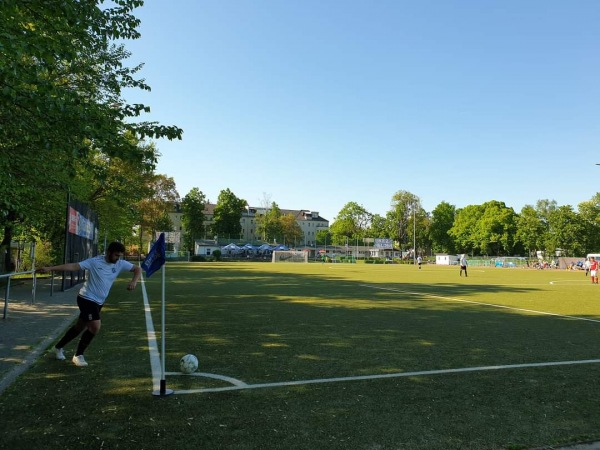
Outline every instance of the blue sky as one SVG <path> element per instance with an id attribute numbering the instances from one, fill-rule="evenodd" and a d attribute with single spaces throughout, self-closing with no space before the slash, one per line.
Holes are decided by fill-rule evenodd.
<path id="1" fill-rule="evenodd" d="M 182 197 L 196 186 L 214 203 L 220 191 L 228 188 L 253 206 L 261 206 L 267 198 L 285 209 L 312 209 L 331 222 L 347 202 L 356 202 L 372 213 L 385 216 L 395 192 L 402 190 L 416 194 L 429 213 L 443 200 L 459 208 L 496 199 L 517 210 L 540 199 L 556 200 L 559 205 L 577 206 L 600 190 L 600 95 L 600 1 L 510 0 L 394 0 L 148 0 L 134 14 L 141 19 L 141 39 L 125 43 L 132 54 L 128 64 L 145 63 L 140 75 L 152 88 L 151 93 L 127 92 L 127 101 L 146 103 L 152 110 L 143 118 L 184 128 L 183 141 L 156 141 L 162 155 L 156 171 L 173 178 Z"/>

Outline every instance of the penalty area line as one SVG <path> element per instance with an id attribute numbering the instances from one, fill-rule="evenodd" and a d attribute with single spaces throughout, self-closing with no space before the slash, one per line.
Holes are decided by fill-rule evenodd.
<path id="1" fill-rule="evenodd" d="M 423 297 L 464 303 L 487 306 L 491 307 L 511 310 L 531 313 L 535 314 L 551 316 L 576 320 L 600 323 L 599 319 L 593 319 L 577 316 L 566 315 L 535 310 L 528 309 L 496 304 L 459 299 L 455 297 L 450 297 L 420 292 L 413 292 L 392 288 L 388 288 L 370 285 L 361 285 L 361 286 L 379 290 L 383 290 L 401 293 L 421 296 Z"/>
<path id="2" fill-rule="evenodd" d="M 206 388 L 183 390 L 175 390 L 174 394 L 212 393 L 253 389 L 257 389 L 300 386 L 305 385 L 343 382 L 369 380 L 427 376 L 449 374 L 490 371 L 531 368 L 600 363 L 600 359 L 592 359 L 590 360 L 566 361 L 504 365 L 487 366 L 421 371 L 393 373 L 387 374 L 356 376 L 315 379 L 268 383 L 252 384 L 214 388 Z"/>

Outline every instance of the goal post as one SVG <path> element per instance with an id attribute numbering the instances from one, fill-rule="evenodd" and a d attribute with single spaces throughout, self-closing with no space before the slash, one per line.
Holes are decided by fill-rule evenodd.
<path id="1" fill-rule="evenodd" d="M 272 263 L 288 262 L 303 263 L 308 263 L 308 252 L 304 251 L 299 251 L 290 250 L 286 251 L 272 251 Z"/>

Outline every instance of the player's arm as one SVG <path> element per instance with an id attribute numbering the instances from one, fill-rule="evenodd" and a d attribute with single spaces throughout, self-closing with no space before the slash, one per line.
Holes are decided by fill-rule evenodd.
<path id="1" fill-rule="evenodd" d="M 54 266 L 49 266 L 43 267 L 36 269 L 36 273 L 46 273 L 62 271 L 77 271 L 81 270 L 80 263 L 68 263 Z"/>
<path id="2" fill-rule="evenodd" d="M 134 290 L 142 274 L 142 270 L 141 267 L 134 265 L 130 271 L 134 273 L 133 277 L 129 284 L 128 285 L 127 289 L 130 290 Z"/>

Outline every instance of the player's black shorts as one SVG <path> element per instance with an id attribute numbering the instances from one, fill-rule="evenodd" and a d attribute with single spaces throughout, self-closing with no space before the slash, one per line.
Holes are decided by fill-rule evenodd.
<path id="1" fill-rule="evenodd" d="M 80 310 L 80 318 L 85 321 L 100 320 L 100 312 L 103 305 L 100 305 L 90 300 L 84 298 L 78 295 L 77 299 L 77 303 Z"/>

